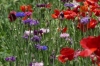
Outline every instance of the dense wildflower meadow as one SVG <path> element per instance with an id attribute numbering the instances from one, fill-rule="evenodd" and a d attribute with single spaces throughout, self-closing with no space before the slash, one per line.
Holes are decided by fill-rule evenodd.
<path id="1" fill-rule="evenodd" d="M 100 0 L 0 0 L 0 66 L 100 66 L 100 19 Z"/>

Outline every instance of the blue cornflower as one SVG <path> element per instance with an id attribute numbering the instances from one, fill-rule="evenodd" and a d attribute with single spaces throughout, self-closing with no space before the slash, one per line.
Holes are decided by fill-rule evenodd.
<path id="1" fill-rule="evenodd" d="M 73 7 L 74 5 L 70 3 L 65 3 L 64 6 L 69 7 Z"/>
<path id="2" fill-rule="evenodd" d="M 42 46 L 42 50 L 47 50 L 49 48 L 46 46 Z"/>
<path id="3" fill-rule="evenodd" d="M 80 21 L 81 23 L 86 24 L 89 22 L 90 22 L 90 17 L 83 17 Z"/>
<path id="4" fill-rule="evenodd" d="M 48 48 L 48 47 L 44 45 L 44 46 L 39 45 L 41 44 L 35 44 L 35 47 L 39 50 L 47 50 Z"/>
<path id="5" fill-rule="evenodd" d="M 25 15 L 25 13 L 23 12 L 17 12 L 16 15 L 16 17 L 24 17 Z"/>

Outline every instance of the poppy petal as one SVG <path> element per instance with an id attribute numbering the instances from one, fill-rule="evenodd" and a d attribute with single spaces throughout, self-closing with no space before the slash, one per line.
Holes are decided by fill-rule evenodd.
<path id="1" fill-rule="evenodd" d="M 63 55 L 59 55 L 58 58 L 59 61 L 63 63 L 64 63 L 68 60 L 64 58 L 67 58 Z"/>
<path id="2" fill-rule="evenodd" d="M 94 36 L 89 36 L 89 37 L 85 38 L 82 39 L 82 40 L 80 41 L 80 44 L 81 44 L 82 48 L 84 48 L 84 49 L 95 48 L 96 46 L 92 43 L 93 40 L 91 39 L 94 38 Z M 92 43 L 92 44 L 91 43 Z"/>
<path id="3" fill-rule="evenodd" d="M 62 29 L 62 33 L 65 33 L 67 31 L 67 27 L 66 27 Z"/>
<path id="4" fill-rule="evenodd" d="M 80 52 L 79 56 L 83 57 L 87 57 L 91 55 L 97 48 L 94 48 L 90 49 L 86 49 Z"/>
<path id="5" fill-rule="evenodd" d="M 54 10 L 54 11 L 56 15 L 59 15 L 60 13 L 61 12 L 57 9 Z"/>
<path id="6" fill-rule="evenodd" d="M 59 17 L 54 14 L 50 15 L 53 16 L 51 17 L 55 19 Z"/>
<path id="7" fill-rule="evenodd" d="M 60 54 L 67 56 L 74 53 L 74 50 L 72 48 L 64 47 L 66 48 L 62 48 L 60 52 Z"/>

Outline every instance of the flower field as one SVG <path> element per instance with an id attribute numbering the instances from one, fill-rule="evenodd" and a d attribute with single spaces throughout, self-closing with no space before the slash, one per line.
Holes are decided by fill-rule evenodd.
<path id="1" fill-rule="evenodd" d="M 0 50 L 0 66 L 100 66 L 100 22 L 100 1 L 98 0 L 1 0 L 0 3 Z"/>

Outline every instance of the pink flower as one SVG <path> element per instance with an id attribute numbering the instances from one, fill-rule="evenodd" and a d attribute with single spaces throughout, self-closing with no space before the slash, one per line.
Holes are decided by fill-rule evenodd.
<path id="1" fill-rule="evenodd" d="M 24 34 L 30 36 L 28 35 L 33 34 L 33 31 L 25 31 Z"/>
<path id="2" fill-rule="evenodd" d="M 100 22 L 100 17 L 98 17 L 98 21 Z"/>
<path id="3" fill-rule="evenodd" d="M 79 55 L 81 51 L 80 50 L 76 50 L 74 54 L 74 58 L 77 58 Z"/>
<path id="4" fill-rule="evenodd" d="M 32 12 L 25 12 L 25 15 L 30 16 L 32 15 Z"/>
<path id="5" fill-rule="evenodd" d="M 49 29 L 41 28 L 40 30 L 44 31 L 42 32 L 45 33 L 49 33 L 51 31 Z"/>
<path id="6" fill-rule="evenodd" d="M 35 62 L 37 63 L 32 63 L 32 66 L 43 66 L 44 65 L 43 62 Z"/>
<path id="7" fill-rule="evenodd" d="M 79 3 L 74 0 L 73 1 L 72 5 L 73 3 L 74 7 L 75 8 L 81 4 Z"/>
<path id="8" fill-rule="evenodd" d="M 69 37 L 69 34 L 67 33 L 61 33 L 60 36 L 61 38 L 65 38 Z"/>
<path id="9" fill-rule="evenodd" d="M 33 33 L 33 31 L 25 31 L 23 37 L 23 38 L 28 39 L 29 35 L 32 35 Z"/>

